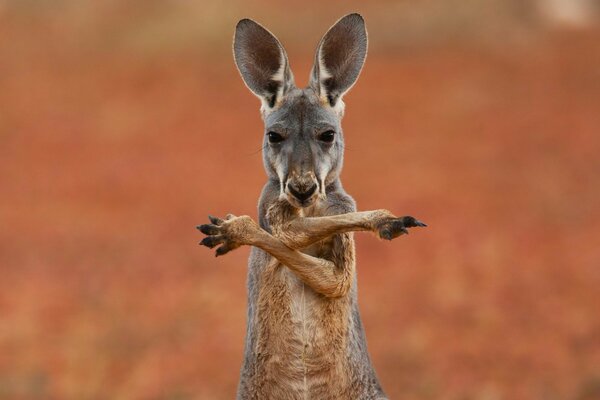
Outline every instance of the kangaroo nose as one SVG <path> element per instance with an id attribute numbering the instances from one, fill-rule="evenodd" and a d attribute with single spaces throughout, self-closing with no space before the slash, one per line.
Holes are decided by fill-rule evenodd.
<path id="1" fill-rule="evenodd" d="M 315 192 L 317 188 L 317 185 L 315 184 L 307 190 L 305 191 L 301 191 L 295 188 L 294 187 L 293 185 L 289 184 L 288 187 L 289 190 L 292 195 L 302 202 L 303 202 L 310 198 Z"/>

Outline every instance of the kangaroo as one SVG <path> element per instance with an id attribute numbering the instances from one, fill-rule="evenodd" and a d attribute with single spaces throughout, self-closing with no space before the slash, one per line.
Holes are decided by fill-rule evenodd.
<path id="1" fill-rule="evenodd" d="M 199 243 L 210 248 L 218 246 L 216 255 L 221 256 L 243 245 L 252 246 L 249 262 L 247 332 L 237 399 L 386 399 L 370 360 L 358 307 L 353 231 L 371 231 L 386 241 L 408 233 L 407 228 L 427 226 L 411 216 L 397 217 L 387 210 L 357 212 L 355 201 L 344 191 L 340 179 L 344 149 L 344 140 L 341 122 L 344 111 L 343 95 L 353 86 L 361 71 L 367 53 L 367 33 L 363 18 L 357 13 L 342 18 L 329 29 L 318 45 L 308 87 L 296 88 L 285 50 L 275 36 L 251 19 L 242 19 L 236 26 L 233 47 L 235 62 L 246 85 L 261 101 L 261 112 L 265 127 L 263 161 L 268 178 L 258 203 L 258 223 L 248 216 L 209 217 L 210 223 L 197 227 L 206 237 Z"/>

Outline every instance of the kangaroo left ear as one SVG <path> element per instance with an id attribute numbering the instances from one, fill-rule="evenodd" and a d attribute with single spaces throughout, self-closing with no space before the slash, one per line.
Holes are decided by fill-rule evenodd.
<path id="1" fill-rule="evenodd" d="M 360 73 L 366 57 L 367 49 L 367 34 L 364 20 L 361 15 L 354 13 L 345 16 L 335 23 L 322 38 L 317 48 L 315 59 L 310 78 L 310 86 L 314 88 L 322 99 L 334 107 L 345 93 L 354 85 Z"/>
<path id="2" fill-rule="evenodd" d="M 235 62 L 244 81 L 250 90 L 261 99 L 265 111 L 273 108 L 282 97 L 294 84 L 293 76 L 289 66 L 287 55 L 283 47 L 275 36 L 255 21 L 248 19 L 242 19 L 237 23 L 234 39 L 233 48 Z"/>

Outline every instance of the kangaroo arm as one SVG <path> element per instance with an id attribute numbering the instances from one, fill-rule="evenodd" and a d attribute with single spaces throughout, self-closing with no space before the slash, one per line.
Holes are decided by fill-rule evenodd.
<path id="1" fill-rule="evenodd" d="M 349 291 L 352 282 L 352 278 L 351 274 L 347 273 L 345 266 L 338 266 L 332 261 L 312 256 L 291 248 L 278 239 L 261 228 L 260 231 L 250 237 L 249 244 L 259 248 L 266 252 L 291 269 L 301 280 L 315 291 L 327 297 L 340 297 L 344 295 Z"/>
<path id="2" fill-rule="evenodd" d="M 374 210 L 319 217 L 298 217 L 273 226 L 274 235 L 292 249 L 301 249 L 337 234 L 361 231 L 369 231 L 377 233 L 380 238 L 390 240 L 402 234 L 408 234 L 406 228 L 426 225 L 411 217 L 396 217 L 387 210 Z"/>
<path id="3" fill-rule="evenodd" d="M 376 220 L 392 214 L 381 211 L 364 211 L 337 215 L 317 217 L 300 217 L 284 222 L 280 225 L 272 228 L 276 236 L 291 249 L 301 249 L 328 238 L 336 234 L 357 231 L 370 231 L 375 230 Z"/>
<path id="4" fill-rule="evenodd" d="M 230 215 L 224 220 L 215 217 L 211 217 L 212 224 L 202 225 L 197 228 L 208 236 L 199 243 L 211 248 L 221 244 L 216 253 L 217 256 L 222 255 L 243 245 L 250 245 L 262 249 L 292 270 L 301 280 L 315 291 L 327 297 L 340 297 L 349 292 L 352 282 L 352 274 L 353 266 L 339 265 L 332 261 L 308 255 L 289 247 L 280 240 L 261 228 L 248 216 L 237 217 Z"/>
<path id="5" fill-rule="evenodd" d="M 242 245 L 251 245 L 259 248 L 271 255 L 295 272 L 301 280 L 317 292 L 329 297 L 339 297 L 345 295 L 351 287 L 354 266 L 353 247 L 349 232 L 356 231 L 375 231 L 381 238 L 389 240 L 408 232 L 407 228 L 426 225 L 412 217 L 407 216 L 398 218 L 386 210 L 377 210 L 318 217 L 297 217 L 288 218 L 282 213 L 271 213 L 271 224 L 272 234 L 261 228 L 248 216 L 236 217 L 230 214 L 225 221 L 211 216 L 212 225 L 204 225 L 197 227 L 208 236 L 200 243 L 211 248 L 221 243 L 223 245 L 216 250 L 216 255 L 222 255 Z M 334 257 L 333 261 L 304 254 L 298 250 L 330 237 L 334 237 Z"/>

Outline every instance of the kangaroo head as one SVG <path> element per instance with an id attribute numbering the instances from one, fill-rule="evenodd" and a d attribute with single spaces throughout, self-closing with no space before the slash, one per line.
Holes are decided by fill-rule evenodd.
<path id="1" fill-rule="evenodd" d="M 326 188 L 339 177 L 343 161 L 344 142 L 341 121 L 344 110 L 343 95 L 353 86 L 361 71 L 367 53 L 367 34 L 363 18 L 358 14 L 351 14 L 342 18 L 329 29 L 318 45 L 308 87 L 296 88 L 285 50 L 276 37 L 259 24 L 249 19 L 244 19 L 237 23 L 233 46 L 235 62 L 246 85 L 262 101 L 261 112 L 265 126 L 263 153 L 264 166 L 270 179 L 278 181 L 280 186 L 280 195 L 299 208 L 311 206 L 319 196 L 326 197 Z"/>

